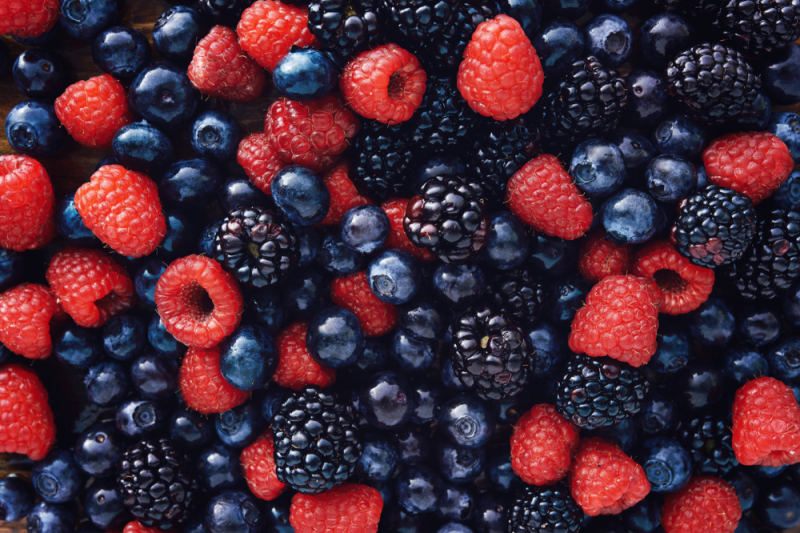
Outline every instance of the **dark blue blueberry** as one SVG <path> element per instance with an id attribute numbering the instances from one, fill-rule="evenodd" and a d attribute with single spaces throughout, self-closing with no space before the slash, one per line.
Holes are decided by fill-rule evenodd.
<path id="1" fill-rule="evenodd" d="M 361 390 L 359 400 L 361 413 L 370 425 L 380 429 L 397 428 L 409 421 L 416 407 L 414 390 L 402 375 L 394 372 L 381 372 L 368 379 Z"/>
<path id="2" fill-rule="evenodd" d="M 363 451 L 355 467 L 354 476 L 359 479 L 365 480 L 371 482 L 385 482 L 391 479 L 398 463 L 398 456 L 396 448 L 394 444 L 390 438 L 381 434 L 368 434 L 362 438 Z"/>
<path id="3" fill-rule="evenodd" d="M 178 409 L 172 414 L 169 424 L 169 437 L 176 445 L 186 448 L 196 448 L 207 445 L 215 435 L 214 428 L 208 417 L 190 409 Z"/>
<path id="4" fill-rule="evenodd" d="M 436 358 L 438 351 L 438 346 L 435 341 L 428 341 L 412 336 L 400 327 L 396 331 L 389 344 L 389 353 L 391 357 L 399 366 L 404 373 L 415 373 L 424 371 L 431 367 Z"/>
<path id="5" fill-rule="evenodd" d="M 96 329 L 83 328 L 73 324 L 69 324 L 53 336 L 53 354 L 61 361 L 77 368 L 85 368 L 97 362 L 104 354 L 101 333 Z"/>
<path id="6" fill-rule="evenodd" d="M 760 521 L 770 527 L 780 530 L 788 530 L 800 525 L 800 490 L 791 483 L 783 480 L 774 483 L 761 492 L 754 508 L 756 515 Z"/>
<path id="7" fill-rule="evenodd" d="M 737 387 L 757 377 L 770 375 L 768 362 L 761 354 L 754 350 L 741 346 L 737 346 L 729 349 L 725 352 L 724 373 L 726 378 L 735 383 Z"/>
<path id="8" fill-rule="evenodd" d="M 639 36 L 639 51 L 652 68 L 663 69 L 679 53 L 691 46 L 695 40 L 695 33 L 693 27 L 681 16 L 671 13 L 660 13 L 646 20 L 641 26 Z"/>
<path id="9" fill-rule="evenodd" d="M 116 361 L 107 361 L 95 364 L 89 368 L 84 378 L 87 397 L 90 402 L 103 406 L 108 406 L 115 405 L 122 401 L 127 395 L 130 389 L 130 384 L 126 368 Z"/>
<path id="10" fill-rule="evenodd" d="M 296 533 L 290 522 L 290 505 L 292 495 L 288 492 L 283 495 L 275 499 L 268 502 L 261 502 L 261 507 L 265 517 L 267 527 L 266 530 L 272 533 Z M 190 533 L 185 527 L 183 533 Z"/>
<path id="11" fill-rule="evenodd" d="M 454 445 L 471 448 L 477 448 L 486 444 L 494 433 L 496 416 L 493 407 L 472 394 L 461 394 L 451 399 L 443 405 L 438 418 L 440 433 Z"/>
<path id="12" fill-rule="evenodd" d="M 421 465 L 407 466 L 397 478 L 395 488 L 397 503 L 409 512 L 413 514 L 431 512 L 437 508 L 444 489 L 444 483 L 439 475 L 426 466 Z"/>
<path id="13" fill-rule="evenodd" d="M 280 295 L 282 308 L 289 318 L 308 320 L 330 304 L 330 298 L 329 281 L 322 273 L 315 269 L 303 268 L 297 271 L 282 284 Z"/>
<path id="14" fill-rule="evenodd" d="M 800 376 L 800 338 L 794 335 L 787 334 L 780 339 L 777 343 L 769 347 L 765 352 L 765 357 L 769 366 L 770 375 L 778 379 L 786 381 L 794 380 Z"/>
<path id="15" fill-rule="evenodd" d="M 447 154 L 437 154 L 430 157 L 422 162 L 422 164 L 416 168 L 413 178 L 408 184 L 409 194 L 412 195 L 417 194 L 418 191 L 427 180 L 433 177 L 442 176 L 449 176 L 464 175 L 467 171 L 466 166 L 461 158 L 456 156 Z"/>
<path id="16" fill-rule="evenodd" d="M 372 259 L 368 266 L 367 273 L 367 280 L 372 291 L 378 298 L 387 303 L 398 305 L 409 302 L 416 294 L 421 282 L 420 267 L 418 261 L 408 253 L 394 249 L 390 249 L 381 252 Z"/>
<path id="17" fill-rule="evenodd" d="M 522 416 L 526 412 L 538 401 L 550 401 L 548 397 L 550 387 L 554 387 L 554 383 L 550 385 L 546 382 L 532 383 L 525 387 L 517 394 L 499 401 L 493 401 L 492 404 L 495 409 L 497 423 L 501 425 L 514 425 Z"/>
<path id="18" fill-rule="evenodd" d="M 350 248 L 362 254 L 371 254 L 382 247 L 390 232 L 390 223 L 387 215 L 381 208 L 375 205 L 366 204 L 354 207 L 347 211 L 340 222 L 342 241 Z"/>
<path id="19" fill-rule="evenodd" d="M 329 231 L 323 239 L 320 250 L 317 256 L 317 261 L 325 270 L 338 277 L 345 277 L 361 270 L 365 267 L 368 257 L 360 253 L 345 245 L 338 231 Z"/>
<path id="20" fill-rule="evenodd" d="M 596 430 L 591 433 L 594 436 L 598 436 L 610 440 L 618 445 L 626 454 L 631 452 L 638 439 L 638 433 L 637 428 L 632 418 L 628 418 L 616 424 Z"/>
<path id="21" fill-rule="evenodd" d="M 17 477 L 6 477 L 0 481 L 0 520 L 7 522 L 14 522 L 25 518 L 33 508 L 35 495 L 29 484 Z"/>
<path id="22" fill-rule="evenodd" d="M 790 173 L 788 179 L 770 196 L 770 201 L 777 207 L 785 211 L 795 210 L 800 212 L 800 171 L 795 170 Z"/>
<path id="23" fill-rule="evenodd" d="M 104 166 L 113 165 L 118 165 L 120 164 L 116 157 L 112 156 L 108 156 L 100 160 L 95 167 L 94 172 L 95 172 Z"/>
<path id="24" fill-rule="evenodd" d="M 200 12 L 196 8 L 185 6 L 174 6 L 163 12 L 153 27 L 153 42 L 157 51 L 167 60 L 187 64 L 191 61 L 196 44 L 206 33 L 207 27 Z"/>
<path id="25" fill-rule="evenodd" d="M 800 115 L 790 112 L 779 112 L 772 114 L 766 130 L 780 138 L 786 145 L 789 149 L 795 162 L 800 162 Z"/>
<path id="26" fill-rule="evenodd" d="M 22 253 L 0 248 L 0 293 L 22 281 L 25 267 L 25 257 Z"/>
<path id="27" fill-rule="evenodd" d="M 112 143 L 112 149 L 115 156 L 121 165 L 129 169 L 155 175 L 161 172 L 171 162 L 173 150 L 172 144 L 168 137 L 159 129 L 145 121 L 139 121 L 122 127 L 115 133 Z"/>
<path id="28" fill-rule="evenodd" d="M 67 136 L 66 131 L 62 126 L 55 113 L 53 105 L 39 100 L 27 100 L 15 106 L 7 115 L 5 119 L 5 130 L 7 139 L 12 148 L 18 153 L 36 158 L 46 158 L 53 157 L 63 146 Z"/>
<path id="29" fill-rule="evenodd" d="M 229 20 L 235 16 L 237 11 L 240 11 L 245 3 L 241 0 L 198 0 L 196 4 L 198 9 L 203 13 L 207 20 L 218 22 L 227 22 L 225 21 L 236 22 Z"/>
<path id="30" fill-rule="evenodd" d="M 426 427 L 412 424 L 408 424 L 394 432 L 394 438 L 398 455 L 398 460 L 403 464 L 411 465 L 414 464 L 419 464 L 426 461 L 430 452 L 430 430 Z"/>
<path id="31" fill-rule="evenodd" d="M 650 161 L 646 170 L 645 175 L 648 192 L 657 200 L 666 203 L 673 203 L 687 196 L 697 185 L 697 175 L 694 165 L 683 157 L 675 155 L 659 155 Z"/>
<path id="32" fill-rule="evenodd" d="M 75 525 L 75 516 L 70 506 L 42 501 L 34 506 L 27 518 L 27 529 L 28 533 L 73 533 Z"/>
<path id="33" fill-rule="evenodd" d="M 557 281 L 551 285 L 551 290 L 549 299 L 552 319 L 561 324 L 567 324 L 571 323 L 578 309 L 582 307 L 586 297 L 591 287 L 585 281 L 580 275 L 573 276 L 575 277 Z"/>
<path id="34" fill-rule="evenodd" d="M 456 484 L 445 482 L 443 492 L 438 507 L 434 513 L 437 518 L 442 522 L 452 521 L 453 525 L 458 525 L 464 528 L 464 533 L 471 533 L 471 530 L 460 524 L 455 524 L 455 522 L 468 522 L 472 517 L 474 512 L 476 501 L 476 494 L 475 490 L 472 486 L 464 484 Z M 457 533 L 457 529 L 451 531 Z M 441 533 L 442 529 L 436 532 Z"/>
<path id="35" fill-rule="evenodd" d="M 154 314 L 149 323 L 148 328 L 148 340 L 153 349 L 159 354 L 177 360 L 181 358 L 186 351 L 188 347 L 177 341 L 173 335 L 167 331 L 163 322 L 158 314 Z"/>
<path id="36" fill-rule="evenodd" d="M 320 252 L 322 245 L 322 236 L 319 230 L 313 227 L 293 226 L 297 238 L 298 250 L 300 255 L 298 263 L 300 267 L 311 265 Z"/>
<path id="37" fill-rule="evenodd" d="M 743 512 L 749 511 L 753 506 L 758 497 L 759 489 L 757 484 L 747 472 L 745 468 L 737 468 L 725 475 L 724 479 L 733 486 L 736 491 Z"/>
<path id="38" fill-rule="evenodd" d="M 658 372 L 666 374 L 673 373 L 685 367 L 688 362 L 690 355 L 689 339 L 685 332 L 685 326 L 670 321 L 662 325 L 659 329 L 660 336 L 657 350 L 651 359 L 649 364 Z"/>
<path id="39" fill-rule="evenodd" d="M 640 450 L 637 456 L 638 461 L 642 466 L 650 484 L 652 492 L 661 493 L 674 493 L 683 488 L 689 481 L 692 471 L 692 462 L 688 451 L 679 444 L 676 439 L 657 437 L 645 440 L 640 446 Z"/>
<path id="40" fill-rule="evenodd" d="M 555 277 L 574 272 L 577 267 L 579 248 L 574 241 L 568 241 L 556 237 L 552 237 L 538 233 L 530 239 L 530 264 L 540 273 L 547 276 Z"/>
<path id="41" fill-rule="evenodd" d="M 167 260 L 188 255 L 193 251 L 196 245 L 202 225 L 198 218 L 196 212 L 179 208 L 172 207 L 164 209 L 164 214 L 166 225 L 166 232 L 159 246 L 160 251 Z"/>
<path id="42" fill-rule="evenodd" d="M 611 68 L 621 66 L 629 57 L 633 49 L 634 39 L 632 30 L 629 24 L 621 16 L 610 14 L 602 14 L 590 20 L 583 29 L 585 36 L 587 54 L 595 57 L 606 67 Z"/>
<path id="43" fill-rule="evenodd" d="M 292 49 L 281 59 L 273 70 L 273 82 L 277 90 L 285 97 L 294 101 L 310 101 L 319 99 L 326 95 L 338 85 L 338 68 L 327 55 L 313 48 Z"/>
<path id="44" fill-rule="evenodd" d="M 85 225 L 74 204 L 74 193 L 70 193 L 64 197 L 56 204 L 54 216 L 58 234 L 66 239 L 72 244 L 82 246 L 91 246 L 98 242 L 95 236 Z"/>
<path id="45" fill-rule="evenodd" d="M 434 380 L 424 378 L 417 381 L 414 385 L 414 391 L 416 408 L 411 419 L 415 424 L 424 424 L 434 421 L 438 416 L 447 398 L 444 388 Z"/>
<path id="46" fill-rule="evenodd" d="M 357 359 L 364 347 L 365 337 L 359 321 L 355 314 L 346 308 L 335 306 L 331 306 L 317 314 L 309 324 L 306 339 L 306 345 L 310 356 L 320 365 L 330 368 L 340 368 L 348 366 Z"/>
<path id="47" fill-rule="evenodd" d="M 636 423 L 646 435 L 659 435 L 672 433 L 676 428 L 679 422 L 677 405 L 670 399 L 660 394 L 650 394 L 644 400 L 640 411 L 636 416 Z"/>
<path id="48" fill-rule="evenodd" d="M 713 405 L 722 399 L 724 391 L 724 376 L 721 370 L 712 363 L 701 361 L 693 361 L 685 368 L 677 373 L 673 385 L 676 392 L 674 397 L 683 409 L 703 409 Z"/>
<path id="49" fill-rule="evenodd" d="M 565 19 L 557 18 L 540 27 L 531 38 L 531 43 L 534 47 L 540 59 L 543 71 L 547 77 L 555 77 L 567 71 L 572 63 L 582 55 L 585 47 L 585 38 L 583 33 L 577 25 Z"/>
<path id="50" fill-rule="evenodd" d="M 652 158 L 656 156 L 657 152 L 650 141 L 644 136 L 639 133 L 624 130 L 618 132 L 609 138 L 621 151 L 627 171 L 628 175 L 640 175 L 644 170 Z"/>
<path id="51" fill-rule="evenodd" d="M 65 70 L 61 62 L 56 56 L 45 50 L 37 49 L 27 49 L 17 57 L 12 70 L 13 77 L 18 90 L 25 96 L 35 98 L 57 96 L 64 90 Z"/>
<path id="52" fill-rule="evenodd" d="M 748 472 L 753 474 L 755 477 L 763 479 L 770 479 L 779 477 L 788 467 L 788 465 L 784 465 L 776 467 L 765 466 L 759 465 L 749 467 Z"/>
<path id="53" fill-rule="evenodd" d="M 674 115 L 662 121 L 653 129 L 652 138 L 653 145 L 659 153 L 679 155 L 691 160 L 696 158 L 706 146 L 707 135 L 704 127 L 694 120 L 684 115 Z"/>
<path id="54" fill-rule="evenodd" d="M 401 308 L 399 314 L 399 326 L 405 330 L 407 334 L 422 339 L 430 341 L 438 341 L 442 336 L 447 328 L 446 317 L 436 302 L 432 299 L 424 298 L 406 305 Z"/>
<path id="55" fill-rule="evenodd" d="M 441 375 L 442 382 L 448 391 L 453 392 L 461 392 L 469 389 L 455 374 L 452 364 L 451 358 L 447 357 L 442 360 Z"/>
<path id="56" fill-rule="evenodd" d="M 621 13 L 627 11 L 637 4 L 640 0 L 599 0 L 599 5 L 604 9 L 609 11 Z"/>
<path id="57" fill-rule="evenodd" d="M 626 168 L 622 152 L 614 143 L 602 141 L 597 139 L 590 139 L 579 144 L 573 152 L 569 172 L 579 189 L 594 197 L 608 196 L 617 190 L 622 184 L 626 177 Z"/>
<path id="58" fill-rule="evenodd" d="M 187 522 L 183 524 L 181 529 L 183 533 L 208 533 L 203 522 L 202 517 L 191 517 Z"/>
<path id="59" fill-rule="evenodd" d="M 117 18 L 118 14 L 117 0 L 61 0 L 60 10 L 61 14 L 59 21 L 65 32 L 74 38 L 84 41 L 91 41 L 101 32 L 112 25 Z"/>
<path id="60" fill-rule="evenodd" d="M 619 191 L 609 198 L 602 206 L 602 223 L 606 233 L 606 237 L 619 245 L 643 243 L 655 234 L 661 222 L 663 216 L 652 196 L 636 189 L 626 188 Z"/>
<path id="61" fill-rule="evenodd" d="M 797 282 L 791 286 L 783 297 L 782 302 L 782 308 L 785 321 L 791 325 L 796 327 L 800 326 L 800 282 Z"/>
<path id="62" fill-rule="evenodd" d="M 647 497 L 637 504 L 623 511 L 620 516 L 630 533 L 653 533 L 659 527 L 661 520 L 661 503 L 654 497 Z"/>
<path id="63" fill-rule="evenodd" d="M 188 208 L 201 208 L 215 199 L 223 180 L 222 174 L 216 166 L 206 159 L 191 159 L 178 161 L 171 164 L 164 173 L 159 181 L 159 196 L 163 203 Z"/>
<path id="64" fill-rule="evenodd" d="M 74 448 L 75 459 L 79 466 L 87 475 L 97 478 L 107 477 L 115 473 L 116 467 L 125 448 L 124 439 L 111 423 L 102 423 L 91 426 L 77 438 Z"/>
<path id="65" fill-rule="evenodd" d="M 434 272 L 432 280 L 432 288 L 435 295 L 443 302 L 451 307 L 460 309 L 476 303 L 481 299 L 486 289 L 486 280 L 482 269 L 475 265 L 463 265 L 441 264 Z"/>
<path id="66" fill-rule="evenodd" d="M 230 490 L 218 494 L 210 499 L 206 505 L 204 521 L 209 533 L 255 533 L 260 532 L 265 519 L 256 500 L 249 491 Z"/>
<path id="67" fill-rule="evenodd" d="M 138 269 L 134 278 L 134 283 L 137 295 L 144 303 L 155 308 L 155 288 L 158 281 L 167 267 L 161 259 L 155 257 L 151 257 Z"/>
<path id="68" fill-rule="evenodd" d="M 483 248 L 480 253 L 483 260 L 492 267 L 502 270 L 508 270 L 520 266 L 527 256 L 529 249 L 529 242 L 526 226 L 515 216 L 507 211 L 500 211 L 490 215 L 490 232 Z"/>
<path id="69" fill-rule="evenodd" d="M 4 74 L 8 67 L 10 62 L 10 52 L 7 46 L 4 42 L 0 42 L 0 77 Z"/>
<path id="70" fill-rule="evenodd" d="M 800 102 L 800 48 L 797 44 L 791 43 L 776 50 L 762 59 L 762 66 L 761 75 L 762 85 L 773 102 L 780 105 L 790 105 Z"/>
<path id="71" fill-rule="evenodd" d="M 435 445 L 434 456 L 434 461 L 438 471 L 444 479 L 454 483 L 468 483 L 473 481 L 480 475 L 483 470 L 486 459 L 486 452 L 484 448 L 466 448 L 453 445 L 447 442 L 440 441 Z"/>
<path id="72" fill-rule="evenodd" d="M 304 166 L 291 165 L 278 172 L 273 179 L 271 186 L 271 194 L 275 204 L 281 212 L 291 223 L 301 226 L 311 226 L 321 221 L 327 213 L 330 205 L 330 195 L 326 185 L 319 175 Z"/>
<path id="73" fill-rule="evenodd" d="M 590 0 L 544 0 L 545 13 L 551 16 L 564 17 L 573 20 L 578 19 L 588 11 L 590 4 Z"/>
<path id="74" fill-rule="evenodd" d="M 267 329 L 256 325 L 243 325 L 238 328 L 220 344 L 220 368 L 222 375 L 228 383 L 241 390 L 251 391 L 261 388 L 273 375 L 278 364 L 277 349 L 273 338 Z"/>
<path id="75" fill-rule="evenodd" d="M 219 192 L 219 202 L 221 210 L 226 213 L 241 206 L 254 207 L 264 207 L 269 208 L 273 205 L 270 197 L 265 194 L 259 189 L 247 178 L 231 178 L 224 182 Z"/>
<path id="76" fill-rule="evenodd" d="M 245 308 L 242 321 L 266 328 L 273 335 L 277 334 L 283 325 L 284 321 L 284 310 L 280 302 L 280 297 L 277 292 L 269 288 L 263 288 L 259 289 L 251 289 L 242 294 L 245 301 Z"/>
<path id="77" fill-rule="evenodd" d="M 75 460 L 72 451 L 52 449 L 44 459 L 34 464 L 31 473 L 31 482 L 36 492 L 46 501 L 52 503 L 66 503 L 78 497 L 84 487 L 86 479 L 84 474 Z"/>
<path id="78" fill-rule="evenodd" d="M 92 47 L 92 56 L 95 63 L 102 71 L 118 79 L 125 80 L 132 78 L 149 63 L 152 55 L 149 43 L 142 33 L 132 28 L 123 26 L 116 26 L 103 31 L 95 40 Z"/>
<path id="79" fill-rule="evenodd" d="M 732 122 L 732 127 L 746 131 L 761 131 L 765 130 L 769 122 L 772 111 L 772 103 L 763 91 L 758 91 L 753 103 L 745 109 L 744 113 L 736 117 Z"/>
<path id="80" fill-rule="evenodd" d="M 697 309 L 687 314 L 690 334 L 695 340 L 706 346 L 721 347 L 728 343 L 733 336 L 735 329 L 735 318 L 724 301 L 719 298 L 712 296 Z"/>
<path id="81" fill-rule="evenodd" d="M 560 363 L 566 360 L 567 353 L 563 335 L 560 334 L 553 325 L 547 322 L 540 322 L 526 331 L 529 348 L 532 354 L 530 364 L 533 374 L 540 376 L 547 376 L 552 374 L 560 365 Z"/>
<path id="82" fill-rule="evenodd" d="M 207 492 L 213 492 L 233 487 L 242 477 L 241 465 L 239 459 L 240 451 L 231 449 L 220 442 L 215 442 L 199 453 L 197 473 L 201 485 Z"/>
<path id="83" fill-rule="evenodd" d="M 106 352 L 110 357 L 122 361 L 128 361 L 142 353 L 147 344 L 146 325 L 142 319 L 134 315 L 128 315 L 113 317 L 103 326 L 103 344 Z"/>
<path id="84" fill-rule="evenodd" d="M 190 139 L 192 148 L 199 156 L 220 162 L 224 162 L 235 157 L 241 136 L 240 129 L 234 118 L 227 114 L 213 109 L 202 113 L 196 118 L 191 127 Z"/>
<path id="85" fill-rule="evenodd" d="M 364 377 L 369 376 L 385 367 L 388 362 L 388 351 L 383 342 L 376 339 L 366 338 L 364 348 L 354 363 L 348 367 L 351 372 L 350 377 L 356 382 L 361 382 Z"/>
<path id="86" fill-rule="evenodd" d="M 155 126 L 166 131 L 174 131 L 189 122 L 194 114 L 198 104 L 199 96 L 191 84 L 186 73 L 186 69 L 168 62 L 153 62 L 139 73 L 133 81 L 129 89 L 128 98 L 130 109 Z"/>
<path id="87" fill-rule="evenodd" d="M 260 404 L 260 410 L 262 418 L 268 425 L 271 423 L 273 415 L 276 413 L 282 403 L 288 395 L 288 391 L 275 385 L 271 385 L 261 399 Z"/>
<path id="88" fill-rule="evenodd" d="M 59 26 L 57 23 L 49 30 L 36 37 L 23 37 L 11 36 L 15 41 L 25 46 L 32 47 L 43 47 L 49 45 L 57 35 Z M 0 69 L 0 74 L 2 74 L 4 69 Z"/>
<path id="89" fill-rule="evenodd" d="M 116 423 L 117 427 L 122 433 L 128 437 L 137 439 L 161 429 L 167 422 L 168 415 L 159 404 L 149 400 L 129 400 L 119 406 L 116 412 Z"/>
<path id="90" fill-rule="evenodd" d="M 483 492 L 479 497 L 471 524 L 474 533 L 505 533 L 508 520 L 507 515 L 509 508 L 510 501 L 505 495 L 491 491 Z M 555 0 L 558 1 L 574 1 L 572 0 Z"/>
<path id="91" fill-rule="evenodd" d="M 703 165 L 696 165 L 696 169 L 698 176 L 698 180 L 697 189 L 701 189 L 707 186 L 709 182 L 707 171 Z"/>
<path id="92" fill-rule="evenodd" d="M 485 467 L 486 475 L 493 489 L 501 492 L 508 493 L 513 492 L 517 486 L 521 485 L 521 480 L 514 471 L 511 464 L 511 453 L 509 445 L 503 445 L 493 449 L 488 455 Z"/>
<path id="93" fill-rule="evenodd" d="M 781 333 L 781 317 L 773 310 L 762 307 L 747 306 L 737 310 L 736 317 L 736 333 L 741 339 L 750 344 L 757 346 L 765 346 L 777 340 Z"/>
<path id="94" fill-rule="evenodd" d="M 257 439 L 264 428 L 264 423 L 259 406 L 249 402 L 218 414 L 215 420 L 215 427 L 217 435 L 222 443 L 230 447 L 240 449 L 246 447 Z"/>
<path id="95" fill-rule="evenodd" d="M 117 489 L 116 479 L 109 479 L 96 479 L 87 490 L 83 501 L 85 514 L 94 525 L 104 530 L 121 530 L 132 518 L 123 504 L 122 498 Z"/>
<path id="96" fill-rule="evenodd" d="M 178 388 L 178 364 L 176 360 L 152 354 L 145 354 L 134 360 L 131 366 L 131 381 L 134 388 L 142 397 L 153 400 L 166 399 L 173 395 Z"/>

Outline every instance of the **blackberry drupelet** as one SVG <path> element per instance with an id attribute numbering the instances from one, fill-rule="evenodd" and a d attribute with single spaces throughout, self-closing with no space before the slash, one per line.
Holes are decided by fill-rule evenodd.
<path id="1" fill-rule="evenodd" d="M 323 51 L 328 53 L 332 60 L 342 67 L 350 57 L 364 50 L 373 48 L 383 42 L 382 28 L 383 24 L 383 17 L 379 10 L 379 0 L 318 0 L 309 4 L 308 15 L 308 28 L 320 44 Z"/>
<path id="2" fill-rule="evenodd" d="M 740 258 L 752 241 L 756 226 L 756 214 L 750 198 L 733 190 L 712 184 L 704 187 L 682 201 L 678 208 L 678 215 L 672 228 L 672 239 L 677 251 L 695 265 L 712 269 L 718 266 L 730 264 Z"/>
<path id="3" fill-rule="evenodd" d="M 297 264 L 299 259 L 299 243 L 292 226 L 277 213 L 271 210 L 258 207 L 240 208 L 230 211 L 221 224 L 214 239 L 215 258 L 241 282 L 255 288 L 270 286 L 284 279 Z"/>
<path id="4" fill-rule="evenodd" d="M 546 295 L 544 286 L 540 282 L 533 269 L 526 264 L 518 268 L 508 271 L 498 271 L 489 281 L 486 291 L 494 308 L 509 316 L 519 327 L 530 327 L 539 316 L 543 308 Z"/>
<path id="5" fill-rule="evenodd" d="M 350 150 L 353 173 L 352 178 L 360 193 L 378 203 L 396 195 L 402 188 L 407 177 L 410 173 L 413 165 L 411 147 L 402 125 L 389 126 L 376 122 L 363 122 Z"/>
<path id="6" fill-rule="evenodd" d="M 502 400 L 517 395 L 527 383 L 530 375 L 528 346 L 524 332 L 502 312 L 497 312 L 488 307 L 467 311 L 457 318 L 452 327 L 453 347 L 452 364 L 455 374 L 463 384 L 471 388 L 483 399 L 492 400 Z"/>
<path id="7" fill-rule="evenodd" d="M 612 425 L 628 418 L 640 411 L 643 400 L 649 389 L 649 384 L 639 369 L 608 357 L 595 358 L 584 355 L 575 355 L 570 358 L 564 375 L 556 386 L 556 408 L 564 418 L 581 428 L 590 430 Z"/>
<path id="8" fill-rule="evenodd" d="M 131 446 L 123 453 L 117 469 L 117 482 L 123 502 L 133 515 L 144 525 L 166 531 L 174 529 L 187 520 L 193 513 L 199 488 L 198 482 L 193 471 L 193 462 L 187 455 L 177 450 L 169 439 L 154 439 L 141 441 Z"/>
<path id="9" fill-rule="evenodd" d="M 711 414 L 707 414 L 697 418 L 683 421 L 678 431 L 678 437 L 691 455 L 694 473 L 698 475 L 709 475 L 721 477 L 739 465 L 732 448 L 732 432 L 728 424 L 723 419 Z"/>
<path id="10" fill-rule="evenodd" d="M 427 180 L 423 185 L 420 193 L 409 200 L 403 222 L 404 230 L 413 244 L 428 249 L 446 263 L 463 263 L 475 256 L 484 245 L 488 236 L 490 225 L 481 196 L 481 187 L 459 176 L 437 176 Z"/>
<path id="11" fill-rule="evenodd" d="M 517 490 L 513 505 L 509 511 L 508 526 L 507 533 L 537 533 L 542 531 L 568 533 L 579 533 L 583 518 L 583 512 L 574 500 L 571 494 L 570 489 L 565 483 L 559 483 L 551 486 L 536 486 L 524 485 Z"/>
<path id="12" fill-rule="evenodd" d="M 666 70 L 669 93 L 682 103 L 687 112 L 701 121 L 716 124 L 720 124 L 744 114 L 751 108 L 759 93 L 761 82 L 754 69 L 740 52 L 731 47 L 717 43 L 702 43 L 682 52 L 671 61 Z"/>
<path id="13" fill-rule="evenodd" d="M 795 41 L 800 37 L 800 0 L 730 0 L 724 2 L 718 17 L 717 24 L 723 36 L 735 46 L 750 54 L 759 54 L 771 51 L 776 48 Z"/>
<path id="14" fill-rule="evenodd" d="M 747 249 L 740 260 L 730 265 L 725 272 L 736 293 L 748 300 L 759 299 L 774 299 L 791 286 L 800 275 L 800 212 L 775 210 L 765 214 L 759 219 L 751 247 Z"/>
<path id="15" fill-rule="evenodd" d="M 453 22 L 455 10 L 458 0 L 380 0 L 383 13 L 387 24 L 397 35 L 398 44 L 404 47 L 417 48 L 422 43 L 440 33 Z"/>
<path id="16" fill-rule="evenodd" d="M 440 33 L 423 44 L 423 48 L 417 56 L 425 70 L 430 73 L 443 71 L 455 75 L 463 57 L 463 53 L 478 25 L 493 18 L 500 13 L 500 7 L 494 2 L 482 3 L 466 0 L 459 3 L 455 9 L 453 22 Z"/>
<path id="17" fill-rule="evenodd" d="M 300 492 L 307 494 L 317 494 L 341 484 L 348 479 L 354 470 L 363 450 L 359 432 L 351 406 L 339 402 L 335 394 L 315 386 L 306 386 L 285 399 L 273 417 L 272 424 L 274 443 L 274 457 L 278 479 Z"/>

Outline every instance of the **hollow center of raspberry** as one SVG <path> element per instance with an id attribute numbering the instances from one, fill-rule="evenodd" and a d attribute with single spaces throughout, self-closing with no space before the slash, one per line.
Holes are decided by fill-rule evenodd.
<path id="1" fill-rule="evenodd" d="M 667 269 L 662 269 L 657 271 L 653 275 L 653 279 L 662 291 L 672 293 L 680 293 L 686 290 L 689 285 L 689 282 L 682 278 L 678 273 L 673 270 Z"/>
<path id="2" fill-rule="evenodd" d="M 206 320 L 214 311 L 214 304 L 211 298 L 205 289 L 198 282 L 194 282 L 185 286 L 182 292 L 182 297 L 187 311 L 193 319 L 202 322 Z"/>
<path id="3" fill-rule="evenodd" d="M 402 98 L 404 93 L 405 85 L 405 78 L 400 72 L 394 72 L 390 77 L 388 88 L 388 95 L 390 99 L 394 100 L 398 100 Z"/>
<path id="4" fill-rule="evenodd" d="M 102 315 L 106 314 L 110 316 L 116 314 L 115 312 L 120 309 L 124 311 L 127 306 L 125 299 L 119 296 L 115 291 L 111 291 L 111 292 L 94 303 Z"/>

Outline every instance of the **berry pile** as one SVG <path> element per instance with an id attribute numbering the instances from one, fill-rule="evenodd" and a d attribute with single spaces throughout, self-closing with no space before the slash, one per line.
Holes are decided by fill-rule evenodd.
<path id="1" fill-rule="evenodd" d="M 0 152 L 0 453 L 0 521 L 27 520 L 28 533 L 766 533 L 800 528 L 800 187 L 800 116 L 787 107 L 800 103 L 800 0 L 172 0 L 149 31 L 118 25 L 138 1 L 100 0 L 0 0 L 0 86 L 15 84 L 25 99 L 4 116 L 8 153 Z M 90 54 L 97 70 L 80 75 L 67 70 L 61 49 Z M 59 165 L 88 161 L 94 170 L 72 184 Z"/>

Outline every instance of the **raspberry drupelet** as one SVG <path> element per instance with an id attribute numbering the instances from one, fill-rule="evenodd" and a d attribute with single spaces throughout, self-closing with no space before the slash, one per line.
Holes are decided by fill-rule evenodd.
<path id="1" fill-rule="evenodd" d="M 584 279 L 590 283 L 596 283 L 609 276 L 622 275 L 628 274 L 631 266 L 631 259 L 632 251 L 630 245 L 619 246 L 606 239 L 603 231 L 592 232 L 583 244 L 580 251 L 578 269 Z"/>
<path id="2" fill-rule="evenodd" d="M 566 476 L 574 453 L 579 443 L 579 435 L 575 427 L 561 416 L 552 405 L 540 404 L 533 407 L 523 415 L 514 427 L 510 441 L 511 449 L 511 464 L 514 471 L 525 483 L 532 485 L 551 485 Z"/>
<path id="3" fill-rule="evenodd" d="M 59 0 L 6 0 L 0 3 L 0 36 L 7 33 L 19 38 L 30 38 L 39 36 L 53 28 L 59 17 Z"/>
<path id="4" fill-rule="evenodd" d="M 243 449 L 240 456 L 244 476 L 248 486 L 255 496 L 263 500 L 270 501 L 276 498 L 285 491 L 286 485 L 277 478 L 274 456 L 274 448 L 272 430 L 267 429 L 251 444 Z"/>
<path id="5" fill-rule="evenodd" d="M 346 483 L 322 493 L 314 495 L 298 493 L 293 497 L 290 509 L 290 522 L 296 533 L 371 533 L 376 533 L 384 502 L 379 491 L 369 486 L 352 483 Z"/>
<path id="6" fill-rule="evenodd" d="M 244 170 L 249 179 L 263 192 L 269 195 L 271 191 L 271 183 L 276 174 L 287 165 L 278 155 L 270 140 L 269 135 L 262 133 L 254 133 L 241 140 L 237 152 L 237 161 Z"/>
<path id="7" fill-rule="evenodd" d="M 736 530 L 742 514 L 741 505 L 735 489 L 727 482 L 715 477 L 707 476 L 700 476 L 691 478 L 688 485 L 676 494 L 667 495 L 662 510 L 662 526 L 666 533 L 732 533 Z"/>

